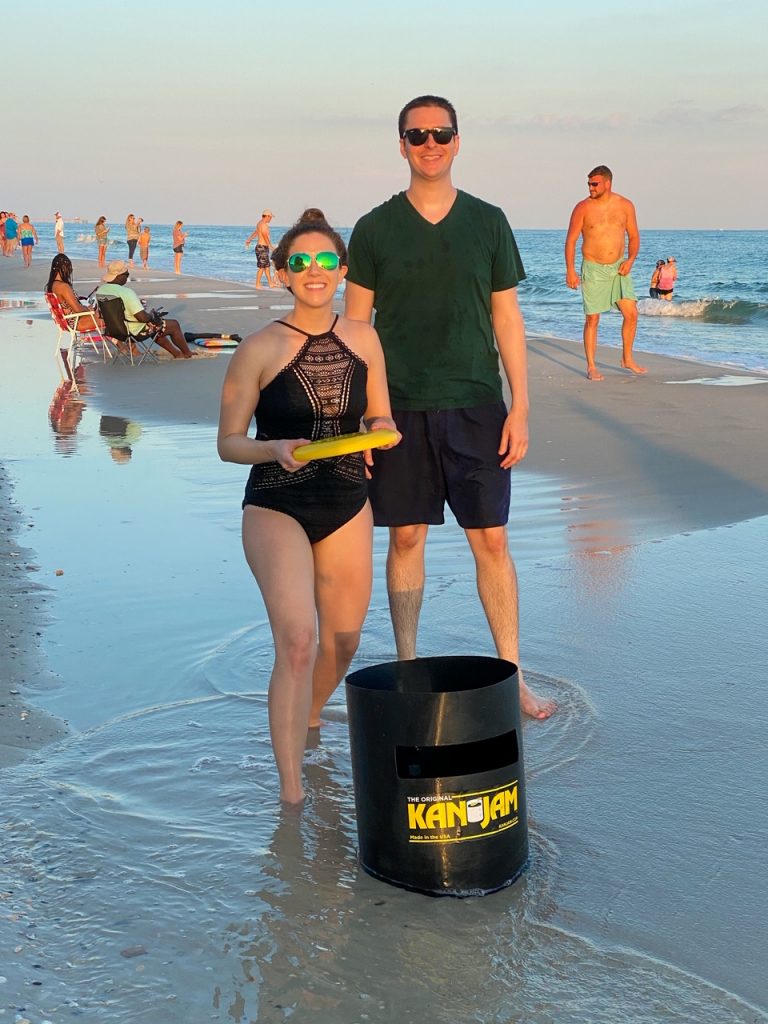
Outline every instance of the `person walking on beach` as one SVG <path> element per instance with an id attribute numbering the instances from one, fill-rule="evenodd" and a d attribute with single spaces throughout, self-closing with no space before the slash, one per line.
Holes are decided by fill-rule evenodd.
<path id="1" fill-rule="evenodd" d="M 59 211 L 55 215 L 54 237 L 58 252 L 62 254 L 65 250 L 64 233 L 64 221 Z"/>
<path id="2" fill-rule="evenodd" d="M 128 251 L 128 263 L 129 267 L 134 267 L 134 256 L 137 245 L 143 218 L 136 218 L 131 212 L 126 219 L 125 226 Z"/>
<path id="3" fill-rule="evenodd" d="M 174 226 L 173 231 L 174 272 L 178 275 L 181 274 L 181 268 L 184 245 L 188 236 L 183 230 L 183 221 L 177 220 Z"/>
<path id="4" fill-rule="evenodd" d="M 282 238 L 272 258 L 281 280 L 294 297 L 292 312 L 244 339 L 233 355 L 223 384 L 217 449 L 222 460 L 251 467 L 243 504 L 242 537 L 246 558 L 261 591 L 274 638 L 275 660 L 269 684 L 269 723 L 283 801 L 294 804 L 303 800 L 302 765 L 309 727 L 320 725 L 320 711 L 343 677 L 356 650 L 370 598 L 372 579 L 372 521 L 362 452 L 302 463 L 294 457 L 294 449 L 310 440 L 358 431 L 362 419 L 368 430 L 393 429 L 382 349 L 372 327 L 333 314 L 334 295 L 346 272 L 347 251 L 343 241 L 326 220 L 302 217 Z M 247 436 L 255 408 L 257 437 Z"/>
<path id="5" fill-rule="evenodd" d="M 31 223 L 28 215 L 24 215 L 22 222 L 19 228 L 19 235 L 21 243 L 24 265 L 26 267 L 31 267 L 32 253 L 34 245 L 39 243 L 39 239 L 35 227 Z"/>
<path id="6" fill-rule="evenodd" d="M 662 265 L 657 286 L 658 297 L 666 301 L 672 301 L 674 289 L 677 276 L 677 265 L 675 257 L 669 257 L 666 263 Z"/>
<path id="7" fill-rule="evenodd" d="M 15 212 L 9 212 L 6 218 L 5 225 L 5 236 L 6 242 L 5 255 L 11 257 L 14 255 L 18 242 L 18 223 Z"/>
<path id="8" fill-rule="evenodd" d="M 612 191 L 612 171 L 601 164 L 590 172 L 587 181 L 589 196 L 577 204 L 572 212 L 565 243 L 566 285 L 573 290 L 581 286 L 585 319 L 583 334 L 588 380 L 600 381 L 604 379 L 595 362 L 600 314 L 616 306 L 622 315 L 622 367 L 636 374 L 647 373 L 646 369 L 635 362 L 632 352 L 637 326 L 637 301 L 630 271 L 640 249 L 640 238 L 634 206 L 628 199 Z M 575 269 L 576 241 L 582 236 L 582 265 L 580 276 Z"/>
<path id="9" fill-rule="evenodd" d="M 108 244 L 108 236 L 110 229 L 107 225 L 105 216 L 100 216 L 97 221 L 94 228 L 98 251 L 98 266 L 102 267 L 106 267 L 106 256 Z"/>
<path id="10" fill-rule="evenodd" d="M 453 187 L 451 173 L 460 145 L 455 107 L 446 99 L 426 94 L 409 102 L 400 113 L 398 127 L 400 152 L 411 172 L 408 188 L 361 218 L 352 232 L 346 291 L 346 315 L 367 322 L 376 308 L 375 324 L 386 356 L 393 414 L 404 437 L 400 447 L 375 458 L 370 493 L 376 525 L 390 527 L 387 580 L 391 616 L 399 659 L 415 659 L 417 632 L 425 582 L 425 547 L 429 526 L 443 523 L 446 500 L 464 531 L 475 561 L 478 591 L 499 657 L 519 664 L 517 578 L 506 535 L 510 496 L 510 468 L 525 457 L 528 447 L 527 359 L 524 326 L 515 288 L 525 275 L 511 228 L 501 210 Z M 548 718 L 556 706 L 536 696 L 520 678 L 521 709 L 535 718 Z M 503 402 L 499 355 L 512 395 L 510 412 Z"/>
<path id="11" fill-rule="evenodd" d="M 263 275 L 267 278 L 267 287 L 275 287 L 274 281 L 270 275 L 270 257 L 271 245 L 269 228 L 273 215 L 270 209 L 265 209 L 254 230 L 245 243 L 247 249 L 251 242 L 256 238 L 255 252 L 257 267 L 255 282 L 256 289 Z"/>
<path id="12" fill-rule="evenodd" d="M 151 240 L 151 229 L 148 225 L 144 224 L 138 238 L 138 243 L 140 255 L 142 262 L 142 267 L 146 269 L 148 265 L 149 248 Z"/>
<path id="13" fill-rule="evenodd" d="M 178 320 L 167 318 L 159 318 L 147 312 L 141 300 L 133 289 L 126 287 L 129 276 L 129 266 L 125 261 L 118 260 L 110 262 L 95 295 L 112 295 L 122 299 L 124 308 L 126 329 L 131 336 L 151 337 L 153 341 L 175 358 L 192 358 L 193 354 L 189 348 Z"/>

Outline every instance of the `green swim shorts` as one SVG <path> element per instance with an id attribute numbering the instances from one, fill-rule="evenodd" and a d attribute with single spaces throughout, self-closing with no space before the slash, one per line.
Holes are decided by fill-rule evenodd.
<path id="1" fill-rule="evenodd" d="M 622 276 L 617 271 L 624 259 L 606 265 L 584 260 L 581 269 L 581 283 L 584 314 L 599 314 L 607 311 L 619 301 L 625 299 L 637 301 L 631 274 Z"/>

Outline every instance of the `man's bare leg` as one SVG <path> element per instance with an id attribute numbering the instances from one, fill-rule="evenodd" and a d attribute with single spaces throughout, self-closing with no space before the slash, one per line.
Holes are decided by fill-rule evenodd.
<path id="1" fill-rule="evenodd" d="M 622 327 L 622 355 L 621 366 L 637 374 L 646 374 L 648 369 L 639 365 L 633 360 L 632 351 L 636 333 L 638 319 L 637 304 L 635 300 L 626 299 L 620 300 L 617 304 L 623 318 Z"/>
<path id="2" fill-rule="evenodd" d="M 598 327 L 600 316 L 599 314 L 586 314 L 583 332 L 584 347 L 587 363 L 587 379 L 594 381 L 602 381 L 604 377 L 597 368 L 595 362 L 597 346 Z"/>
<path id="3" fill-rule="evenodd" d="M 411 526 L 390 528 L 390 540 L 387 561 L 387 584 L 390 612 L 396 644 L 398 660 L 411 660 L 416 658 L 416 646 L 419 617 L 422 605 L 425 577 L 424 556 L 428 527 L 425 523 Z"/>
<path id="4" fill-rule="evenodd" d="M 465 531 L 476 563 L 477 587 L 499 658 L 511 661 L 519 667 L 519 630 L 517 578 L 514 564 L 508 548 L 506 527 L 493 527 L 485 529 L 469 529 Z M 547 719 L 558 707 L 555 702 L 541 698 L 534 694 L 523 680 L 522 671 L 519 670 L 520 701 L 523 712 L 537 719 Z"/>

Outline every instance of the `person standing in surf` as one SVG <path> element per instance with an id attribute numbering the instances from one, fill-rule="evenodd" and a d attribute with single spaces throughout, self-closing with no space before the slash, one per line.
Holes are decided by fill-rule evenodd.
<path id="1" fill-rule="evenodd" d="M 270 275 L 270 261 L 271 243 L 269 230 L 273 215 L 269 209 L 265 209 L 254 230 L 245 243 L 246 249 L 254 239 L 256 240 L 255 251 L 257 270 L 254 287 L 259 288 L 259 282 L 264 275 L 267 281 L 267 287 L 272 288 L 276 285 Z"/>
<path id="2" fill-rule="evenodd" d="M 460 145 L 455 107 L 444 98 L 426 94 L 407 103 L 398 118 L 399 149 L 411 172 L 408 188 L 361 218 L 352 232 L 346 291 L 346 316 L 368 322 L 376 309 L 375 325 L 385 350 L 394 414 L 404 438 L 400 447 L 375 458 L 370 489 L 376 525 L 390 528 L 387 577 L 390 611 L 399 659 L 414 659 L 425 583 L 425 548 L 429 526 L 443 524 L 446 500 L 464 531 L 475 561 L 477 586 L 498 656 L 519 665 L 518 596 L 516 570 L 508 548 L 507 527 L 510 499 L 510 469 L 525 457 L 528 447 L 527 357 L 524 324 L 515 289 L 525 274 L 510 226 L 501 210 L 453 187 L 451 173 Z M 549 718 L 557 705 L 534 694 L 520 675 L 521 710 L 538 719 Z M 499 358 L 513 398 L 509 412 L 504 404 Z"/>
<path id="3" fill-rule="evenodd" d="M 659 279 L 657 285 L 657 293 L 658 297 L 666 301 L 672 301 L 676 279 L 678 275 L 676 257 L 669 257 L 667 261 L 660 270 Z"/>
<path id="4" fill-rule="evenodd" d="M 246 558 L 262 593 L 274 639 L 275 659 L 269 684 L 269 724 L 283 801 L 294 805 L 304 799 L 302 767 L 309 728 L 320 725 L 320 712 L 343 677 L 356 650 L 370 598 L 372 575 L 372 520 L 368 498 L 364 455 L 360 452 L 304 462 L 294 459 L 294 449 L 312 440 L 358 431 L 362 419 L 368 430 L 393 429 L 383 354 L 376 332 L 368 325 L 340 317 L 332 310 L 336 291 L 346 275 L 347 246 L 317 210 L 312 208 L 284 235 L 272 257 L 282 282 L 294 298 L 292 311 L 243 340 L 233 354 L 222 388 L 218 449 L 221 460 L 251 467 L 243 503 L 242 538 Z M 247 436 L 254 414 L 257 425 L 256 437 Z"/>
<path id="5" fill-rule="evenodd" d="M 183 231 L 183 221 L 176 220 L 173 230 L 173 236 L 174 270 L 175 274 L 180 275 L 184 248 L 187 237 L 187 233 Z"/>
<path id="6" fill-rule="evenodd" d="M 106 225 L 106 218 L 103 214 L 98 219 L 95 225 L 95 234 L 98 250 L 98 266 L 102 267 L 106 267 L 106 260 L 107 248 L 109 243 L 108 236 L 111 229 Z"/>
<path id="7" fill-rule="evenodd" d="M 575 206 L 571 216 L 565 243 L 566 285 L 574 290 L 581 286 L 585 319 L 583 334 L 588 380 L 600 381 L 604 379 L 595 362 L 600 314 L 616 306 L 622 315 L 622 367 L 636 374 L 645 374 L 647 370 L 635 362 L 632 352 L 637 326 L 637 300 L 630 272 L 640 249 L 640 237 L 634 205 L 626 198 L 612 191 L 612 171 L 603 164 L 589 172 L 587 183 L 589 195 Z M 575 269 L 576 242 L 582 236 L 582 267 L 580 276 Z"/>

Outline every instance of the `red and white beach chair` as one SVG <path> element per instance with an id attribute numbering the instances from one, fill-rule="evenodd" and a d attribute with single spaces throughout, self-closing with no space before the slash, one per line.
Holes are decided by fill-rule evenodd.
<path id="1" fill-rule="evenodd" d="M 78 383 L 75 378 L 75 370 L 83 348 L 90 345 L 96 354 L 100 353 L 104 362 L 120 358 L 120 354 L 113 340 L 105 335 L 98 327 L 85 329 L 79 327 L 80 320 L 85 317 L 94 317 L 91 312 L 65 313 L 60 301 L 54 293 L 46 292 L 45 298 L 55 324 L 58 328 L 55 355 L 62 378 L 71 380 L 75 391 Z M 67 340 L 62 345 L 62 339 L 65 335 Z"/>

